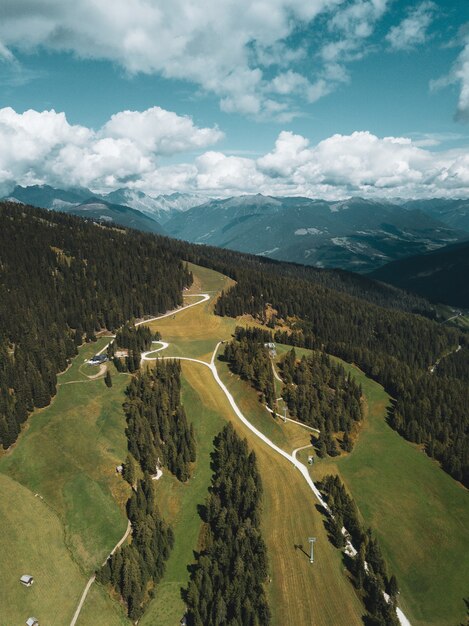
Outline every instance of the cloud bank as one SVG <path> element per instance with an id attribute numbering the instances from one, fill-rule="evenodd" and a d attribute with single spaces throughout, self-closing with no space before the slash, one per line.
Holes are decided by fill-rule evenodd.
<path id="1" fill-rule="evenodd" d="M 124 185 L 150 194 L 167 193 L 177 191 L 217 196 L 259 193 L 278 195 L 298 195 L 336 199 L 356 195 L 372 197 L 469 197 L 469 153 L 465 150 L 433 151 L 429 149 L 439 142 L 434 138 L 429 142 L 403 137 L 378 137 L 367 131 L 355 132 L 350 135 L 333 135 L 312 146 L 306 137 L 285 130 L 280 133 L 271 151 L 257 159 L 225 154 L 212 148 L 224 135 L 218 128 L 198 128 L 190 119 L 157 107 L 142 112 L 126 111 L 115 114 L 98 131 L 82 126 L 69 124 L 64 113 L 30 110 L 20 114 L 9 108 L 0 109 L 0 189 L 6 194 L 14 185 L 49 184 L 62 187 L 86 186 L 96 191 L 109 191 Z M 163 165 L 165 157 L 178 154 L 182 163 Z"/>

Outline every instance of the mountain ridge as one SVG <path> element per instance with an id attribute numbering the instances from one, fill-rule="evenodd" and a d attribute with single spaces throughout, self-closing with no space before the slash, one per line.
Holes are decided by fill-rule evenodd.
<path id="1" fill-rule="evenodd" d="M 176 214 L 165 223 L 166 232 L 171 236 L 195 243 L 203 243 L 283 260 L 321 267 L 336 267 L 361 272 L 370 271 L 387 262 L 447 245 L 469 235 L 466 231 L 453 229 L 418 209 L 408 209 L 385 202 L 380 202 L 356 197 L 341 201 L 314 200 L 301 197 L 274 197 L 257 195 L 214 200 L 190 209 L 182 214 Z"/>

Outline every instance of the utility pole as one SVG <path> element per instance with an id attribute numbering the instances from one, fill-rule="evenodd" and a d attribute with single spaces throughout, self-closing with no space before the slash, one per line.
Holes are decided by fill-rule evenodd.
<path id="1" fill-rule="evenodd" d="M 314 563 L 314 554 L 313 550 L 314 546 L 314 542 L 315 542 L 317 538 L 315 537 L 309 537 L 308 540 L 311 546 L 310 555 L 310 563 Z"/>
<path id="2" fill-rule="evenodd" d="M 285 405 L 284 409 L 284 413 L 283 420 L 285 424 L 287 420 L 286 415 L 287 411 L 287 407 Z"/>

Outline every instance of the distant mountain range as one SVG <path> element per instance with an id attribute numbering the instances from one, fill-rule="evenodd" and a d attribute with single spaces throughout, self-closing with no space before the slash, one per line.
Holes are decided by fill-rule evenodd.
<path id="1" fill-rule="evenodd" d="M 139 191 L 122 188 L 105 195 L 97 194 L 86 188 L 57 189 L 47 185 L 36 185 L 27 187 L 17 186 L 8 194 L 7 199 L 44 208 L 72 213 L 76 215 L 96 219 L 103 219 L 120 225 L 127 226 L 151 232 L 165 232 L 161 225 L 168 221 L 173 213 L 184 211 L 197 205 L 206 202 L 207 199 L 193 195 L 176 193 L 154 197 L 145 194 Z"/>
<path id="2" fill-rule="evenodd" d="M 171 236 L 197 243 L 203 243 L 266 256 L 273 258 L 322 267 L 337 267 L 360 272 L 367 272 L 392 260 L 430 251 L 469 236 L 465 230 L 450 227 L 420 209 L 406 208 L 393 203 L 373 201 L 359 198 L 336 202 L 297 197 L 269 197 L 258 195 L 237 197 L 221 200 L 213 200 L 180 214 L 174 214 L 165 224 L 165 230 Z"/>
<path id="3" fill-rule="evenodd" d="M 47 186 L 39 186 L 23 187 L 17 186 L 6 199 L 44 208 L 70 213 L 84 218 L 107 222 L 148 232 L 163 233 L 163 229 L 158 222 L 144 213 L 129 206 L 114 203 L 94 194 L 89 189 L 81 188 L 67 190 L 57 189 Z"/>
<path id="4" fill-rule="evenodd" d="M 85 188 L 77 188 L 66 190 L 43 186 L 17 187 L 8 195 L 9 199 L 55 210 L 59 210 L 152 232 L 163 233 L 195 243 L 213 245 L 303 264 L 331 268 L 336 267 L 362 273 L 370 272 L 392 261 L 430 252 L 469 237 L 469 200 L 374 201 L 356 197 L 336 202 L 297 197 L 274 197 L 259 195 L 242 196 L 225 199 L 208 199 L 197 195 L 175 193 L 168 195 L 150 196 L 139 191 L 123 188 L 101 196 Z"/>
<path id="5" fill-rule="evenodd" d="M 373 278 L 413 292 L 422 296 L 435 303 L 442 303 L 465 308 L 469 308 L 469 242 L 463 242 L 439 249 L 429 253 L 392 262 L 374 271 L 369 275 Z"/>
<path id="6" fill-rule="evenodd" d="M 428 214 L 443 222 L 447 225 L 453 228 L 469 231 L 469 199 L 434 199 L 430 200 L 416 200 L 404 202 L 402 206 L 411 209 L 419 209 Z"/>
<path id="7" fill-rule="evenodd" d="M 193 207 L 198 206 L 206 202 L 208 198 L 189 194 L 174 193 L 169 195 L 161 195 L 153 197 L 139 191 L 122 188 L 103 196 L 105 200 L 123 205 L 126 205 L 143 212 L 162 224 L 169 220 L 173 213 L 183 212 Z"/>

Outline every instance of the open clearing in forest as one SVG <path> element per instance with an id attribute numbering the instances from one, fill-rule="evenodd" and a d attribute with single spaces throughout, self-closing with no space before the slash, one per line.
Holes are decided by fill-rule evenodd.
<path id="1" fill-rule="evenodd" d="M 311 471 L 312 479 L 317 480 L 327 473 L 339 473 L 354 498 L 364 522 L 375 530 L 390 569 L 397 577 L 401 590 L 400 605 L 413 626 L 451 626 L 465 621 L 467 609 L 463 600 L 469 596 L 469 562 L 466 556 L 469 543 L 469 499 L 467 491 L 447 474 L 417 446 L 406 441 L 387 425 L 386 416 L 390 400 L 382 386 L 368 378 L 356 367 L 336 359 L 361 383 L 367 402 L 367 415 L 352 453 L 337 458 L 317 459 Z M 305 463 L 308 451 L 299 453 L 298 458 Z M 277 351 L 281 354 L 292 348 L 279 346 Z M 308 354 L 308 350 L 296 349 L 297 355 Z"/>
<path id="2" fill-rule="evenodd" d="M 232 280 L 216 272 L 189 264 L 189 268 L 194 272 L 194 285 L 185 293 L 207 293 L 212 296 L 210 300 L 179 313 L 173 317 L 171 316 L 149 323 L 150 328 L 161 333 L 163 340 L 171 344 L 164 352 L 164 356 L 182 356 L 201 359 L 208 362 L 217 343 L 223 339 L 229 339 L 236 325 L 236 320 L 231 318 L 215 316 L 213 312 L 214 304 L 218 293 L 234 284 Z"/>
<path id="3" fill-rule="evenodd" d="M 109 340 L 101 337 L 96 343 L 83 346 L 69 369 L 58 377 L 58 392 L 49 407 L 34 412 L 15 446 L 0 458 L 0 518 L 2 522 L 0 545 L 2 564 L 0 571 L 0 588 L 14 591 L 7 594 L 8 602 L 0 602 L 0 624 L 20 624 L 26 621 L 24 595 L 32 602 L 30 614 L 35 615 L 41 623 L 60 626 L 69 623 L 87 580 L 96 567 L 101 563 L 126 530 L 127 521 L 123 507 L 128 495 L 128 486 L 116 473 L 115 468 L 126 456 L 125 421 L 121 406 L 129 376 L 117 374 L 112 366 L 113 387 L 108 389 L 101 378 L 90 380 L 80 369 L 85 361 Z M 97 593 L 94 600 L 100 623 L 118 626 L 124 623 L 120 608 L 102 593 Z M 23 572 L 33 575 L 37 581 L 31 589 L 25 589 L 18 581 L 18 562 Z M 80 616 L 79 625 L 85 626 L 97 623 L 95 619 Z"/>

